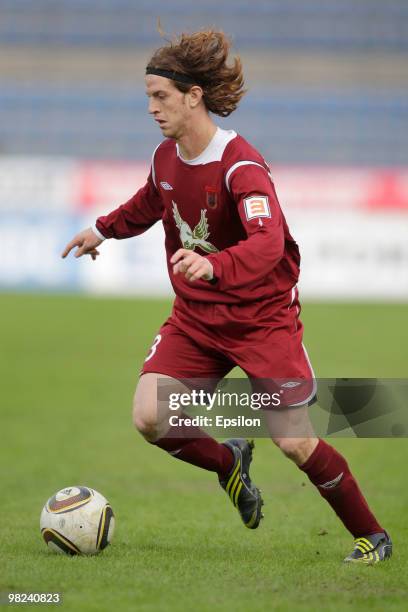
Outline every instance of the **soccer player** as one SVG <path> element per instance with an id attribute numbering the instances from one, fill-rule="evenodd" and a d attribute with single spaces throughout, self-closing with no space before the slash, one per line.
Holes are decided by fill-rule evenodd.
<path id="1" fill-rule="evenodd" d="M 303 327 L 299 317 L 300 308 L 297 286 L 300 259 L 298 247 L 291 235 L 277 198 L 268 166 L 258 151 L 233 130 L 226 131 L 214 124 L 213 115 L 224 117 L 233 113 L 244 93 L 242 67 L 239 57 L 228 63 L 230 43 L 223 33 L 209 30 L 181 36 L 155 51 L 147 66 L 145 80 L 149 111 L 165 138 L 154 151 L 147 183 L 131 199 L 108 214 L 97 219 L 95 226 L 79 233 L 64 249 L 63 258 L 76 246 L 76 258 L 88 254 L 94 259 L 99 255 L 98 246 L 106 239 L 126 239 L 141 234 L 158 221 L 163 222 L 169 275 L 176 295 L 171 315 L 160 329 L 147 355 L 134 397 L 134 424 L 146 440 L 178 459 L 214 472 L 239 512 L 246 527 L 256 529 L 262 517 L 262 496 L 248 474 L 254 445 L 245 439 L 231 439 L 221 444 L 197 427 L 179 426 L 177 436 L 169 425 L 169 412 L 158 403 L 158 379 L 166 379 L 170 386 L 185 379 L 221 380 L 235 365 L 240 366 L 252 381 L 281 379 L 313 381 L 314 375 L 302 341 Z M 354 550 L 345 558 L 347 562 L 375 563 L 391 557 L 392 542 L 371 511 L 344 457 L 326 442 L 316 437 L 310 426 L 310 434 L 292 437 L 271 433 L 273 441 L 307 476 L 355 538 Z M 291 404 L 307 415 L 307 409 L 315 400 L 315 385 L 304 385 L 304 395 Z"/>

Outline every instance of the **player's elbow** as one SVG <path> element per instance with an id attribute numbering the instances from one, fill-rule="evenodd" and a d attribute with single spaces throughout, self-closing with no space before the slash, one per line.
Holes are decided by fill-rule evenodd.
<path id="1" fill-rule="evenodd" d="M 283 258 L 285 250 L 285 241 L 283 233 L 278 235 L 274 235 L 268 243 L 268 245 L 265 249 L 264 254 L 268 260 L 268 263 L 273 267 Z"/>

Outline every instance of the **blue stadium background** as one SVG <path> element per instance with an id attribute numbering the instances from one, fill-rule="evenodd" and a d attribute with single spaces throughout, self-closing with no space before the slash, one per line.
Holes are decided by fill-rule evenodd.
<path id="1" fill-rule="evenodd" d="M 270 161 L 278 163 L 305 163 L 402 165 L 408 163 L 408 3 L 404 0 L 309 0 L 303 3 L 292 0 L 260 0 L 255 4 L 242 1 L 210 0 L 200 3 L 175 0 L 170 3 L 160 0 L 0 0 L 0 152 L 4 154 L 65 154 L 84 157 L 144 159 L 158 140 L 157 130 L 146 118 L 146 103 L 143 88 L 143 68 L 150 51 L 161 42 L 155 24 L 158 15 L 168 33 L 214 26 L 231 34 L 235 47 L 243 56 L 250 92 L 233 118 L 226 121 L 252 140 Z"/>

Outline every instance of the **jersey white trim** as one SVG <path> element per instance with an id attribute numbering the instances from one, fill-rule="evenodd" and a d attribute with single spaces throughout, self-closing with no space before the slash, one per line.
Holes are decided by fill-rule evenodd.
<path id="1" fill-rule="evenodd" d="M 103 241 L 107 238 L 97 229 L 96 224 L 92 225 L 91 228 L 92 230 L 98 238 Z"/>
<path id="2" fill-rule="evenodd" d="M 221 161 L 225 149 L 229 142 L 235 138 L 236 138 L 237 134 L 234 130 L 224 130 L 218 127 L 211 141 L 202 153 L 194 159 L 184 159 L 180 153 L 178 144 L 176 142 L 176 149 L 177 155 L 182 162 L 188 165 L 203 165 L 208 163 Z"/>
<path id="3" fill-rule="evenodd" d="M 296 293 L 297 285 L 295 285 L 292 287 L 291 294 L 291 299 L 290 303 L 288 307 L 288 311 L 289 310 L 293 303 L 295 299 Z"/>
<path id="4" fill-rule="evenodd" d="M 152 179 L 155 186 L 157 189 L 156 179 L 156 175 L 154 165 L 154 158 L 157 150 L 160 146 L 163 143 L 159 143 L 154 150 L 153 154 L 152 155 L 151 165 Z"/>
<path id="5" fill-rule="evenodd" d="M 314 371 L 312 366 L 306 349 L 302 341 L 302 346 L 306 360 L 310 370 L 312 377 L 313 382 L 312 391 L 309 396 L 305 399 L 297 403 L 291 404 L 290 403 L 290 407 L 294 407 L 301 406 L 306 404 L 316 395 L 317 389 L 317 384 Z"/>
<path id="6" fill-rule="evenodd" d="M 232 166 L 230 167 L 225 176 L 225 183 L 228 190 L 230 192 L 229 180 L 233 172 L 238 168 L 245 165 L 254 165 L 258 166 L 267 172 L 265 168 L 260 164 L 256 162 L 247 160 L 243 161 L 237 162 Z"/>

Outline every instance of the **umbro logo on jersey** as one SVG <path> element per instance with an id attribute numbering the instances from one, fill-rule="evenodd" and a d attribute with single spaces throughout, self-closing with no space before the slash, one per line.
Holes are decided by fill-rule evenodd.
<path id="1" fill-rule="evenodd" d="M 160 185 L 164 188 L 162 189 L 169 190 L 173 190 L 173 188 L 168 182 L 162 181 L 161 183 L 160 181 Z"/>
<path id="2" fill-rule="evenodd" d="M 267 196 L 252 196 L 254 197 L 244 198 L 244 205 L 246 216 L 248 221 L 255 218 L 267 217 L 271 217 L 268 198 Z"/>

